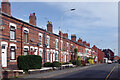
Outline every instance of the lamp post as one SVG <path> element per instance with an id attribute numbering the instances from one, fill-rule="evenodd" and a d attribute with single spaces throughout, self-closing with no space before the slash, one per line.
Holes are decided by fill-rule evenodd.
<path id="1" fill-rule="evenodd" d="M 62 51 L 61 47 L 62 45 L 61 46 L 62 40 L 61 42 L 63 35 L 62 34 L 62 30 L 61 32 L 60 43 L 60 52 Z M 69 9 L 71 10 L 67 10 L 62 13 L 65 13 L 71 11 L 77 10 L 73 8 Z M 61 28 L 62 26 L 63 16 L 61 16 Z M 62 61 L 60 62 L 63 62 L 63 60 L 61 60 L 63 58 L 59 59 Z M 63 56 L 62 53 L 61 54 L 62 56 L 61 57 Z M 60 28 L 60 27 L 59 26 L 59 28 Z M 63 47 L 62 46 L 62 48 L 63 48 Z"/>

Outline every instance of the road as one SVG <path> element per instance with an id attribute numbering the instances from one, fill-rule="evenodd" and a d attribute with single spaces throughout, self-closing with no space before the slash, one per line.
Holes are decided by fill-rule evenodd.
<path id="1" fill-rule="evenodd" d="M 88 79 L 95 80 L 99 80 L 97 79 L 104 80 L 120 80 L 120 65 L 117 64 L 117 63 L 114 63 L 110 64 L 103 64 L 98 66 L 94 66 L 86 69 L 76 71 L 76 72 L 69 73 L 57 76 L 51 77 L 54 78 L 65 78 L 80 79 L 81 77 L 82 80 L 85 79 L 86 80 L 86 79 L 90 80 Z"/>
<path id="2" fill-rule="evenodd" d="M 31 80 L 36 80 L 36 78 L 42 80 L 42 79 L 45 80 L 50 80 L 48 79 L 53 80 L 120 80 L 120 64 L 115 63 L 109 64 L 104 63 L 102 64 L 98 64 L 90 66 L 80 67 L 69 69 L 55 71 L 51 72 L 47 72 L 42 74 L 41 73 L 37 74 L 33 74 L 25 76 L 24 75 L 24 79 Z"/>

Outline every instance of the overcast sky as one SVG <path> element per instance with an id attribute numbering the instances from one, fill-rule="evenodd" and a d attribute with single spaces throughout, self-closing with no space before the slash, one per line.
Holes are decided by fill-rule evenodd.
<path id="1" fill-rule="evenodd" d="M 91 48 L 94 44 L 101 49 L 105 49 L 103 48 L 109 49 L 107 48 L 111 49 L 117 53 L 118 43 L 118 3 L 116 2 L 12 2 L 11 4 L 12 16 L 23 20 L 27 22 L 29 22 L 29 14 L 35 12 L 37 17 L 37 26 L 42 28 L 46 29 L 46 25 L 48 20 L 52 21 L 53 25 L 53 29 L 54 33 L 58 34 L 58 31 L 61 30 L 65 33 L 67 32 L 69 35 L 69 39 L 71 35 L 72 34 L 76 34 L 78 39 L 79 37 L 88 42 L 90 42 L 91 46 Z M 77 10 L 73 11 L 70 11 L 71 8 L 75 8 Z M 11 0 L 13 1 L 15 0 Z M 39 0 L 35 0 L 37 1 Z M 60 30 L 59 28 L 60 26 Z"/>

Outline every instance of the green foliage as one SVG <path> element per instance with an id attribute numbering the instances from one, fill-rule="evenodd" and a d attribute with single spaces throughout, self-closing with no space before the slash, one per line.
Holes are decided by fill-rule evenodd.
<path id="1" fill-rule="evenodd" d="M 89 60 L 89 64 L 94 64 L 93 59 L 89 59 L 88 62 Z"/>
<path id="2" fill-rule="evenodd" d="M 81 66 L 81 57 L 79 55 L 77 58 L 76 64 L 77 66 Z"/>
<path id="3" fill-rule="evenodd" d="M 50 62 L 46 62 L 45 64 L 44 62 L 44 67 L 52 67 L 52 63 Z"/>
<path id="4" fill-rule="evenodd" d="M 70 62 L 74 65 L 76 65 L 77 60 L 70 60 Z"/>
<path id="5" fill-rule="evenodd" d="M 52 64 L 53 67 L 60 67 L 61 63 L 57 61 L 54 61 Z"/>
<path id="6" fill-rule="evenodd" d="M 41 56 L 35 55 L 28 55 L 24 56 L 19 56 L 17 59 L 17 64 L 18 68 L 24 70 L 24 71 L 28 71 L 30 69 L 40 69 L 42 66 L 42 60 Z"/>
<path id="7" fill-rule="evenodd" d="M 101 63 L 104 61 L 100 60 L 98 61 Z"/>
<path id="8" fill-rule="evenodd" d="M 91 57 L 86 57 L 85 60 L 86 63 L 89 63 L 89 59 L 93 59 L 92 60 L 94 59 Z"/>
<path id="9" fill-rule="evenodd" d="M 77 55 L 78 50 L 76 47 L 74 50 L 75 55 L 76 53 Z"/>

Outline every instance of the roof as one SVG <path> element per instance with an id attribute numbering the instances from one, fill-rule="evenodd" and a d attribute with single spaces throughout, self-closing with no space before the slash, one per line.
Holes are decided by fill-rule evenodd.
<path id="1" fill-rule="evenodd" d="M 78 41 L 73 41 L 69 39 L 63 37 L 54 33 L 49 32 L 44 29 L 41 28 L 28 23 L 22 20 L 16 18 L 3 12 L 0 12 L 0 14 L 9 18 L 13 19 L 22 23 L 30 26 L 38 29 L 46 32 L 50 34 L 53 34 L 54 35 L 62 38 L 73 42 L 79 45 L 87 48 L 91 49 L 93 49 L 87 46 L 77 42 Z"/>

